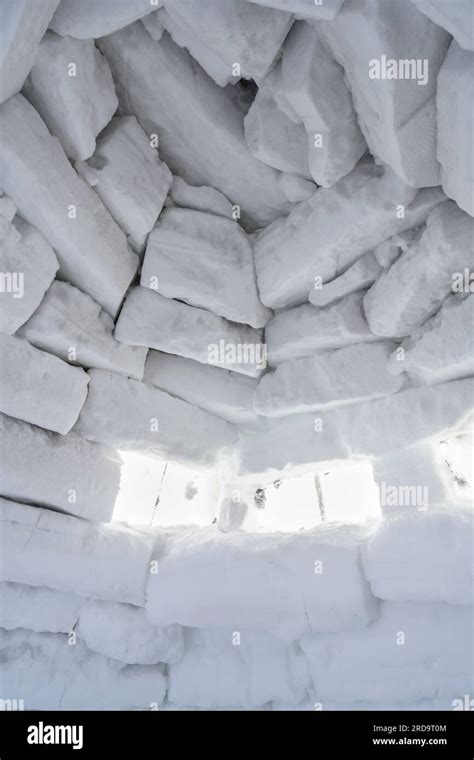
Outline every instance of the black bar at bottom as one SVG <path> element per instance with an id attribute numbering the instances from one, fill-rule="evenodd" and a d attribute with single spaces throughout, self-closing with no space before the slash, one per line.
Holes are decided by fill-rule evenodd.
<path id="1" fill-rule="evenodd" d="M 88 757 L 105 756 L 139 756 L 146 754 L 182 753 L 187 746 L 195 752 L 224 755 L 240 751 L 254 754 L 261 746 L 267 758 L 272 750 L 281 754 L 289 749 L 292 753 L 309 752 L 325 759 L 331 752 L 336 757 L 361 753 L 374 757 L 434 757 L 472 760 L 474 756 L 473 712 L 361 712 L 179 711 L 154 712 L 69 712 L 21 711 L 0 713 L 0 760 L 13 760 L 24 756 Z"/>

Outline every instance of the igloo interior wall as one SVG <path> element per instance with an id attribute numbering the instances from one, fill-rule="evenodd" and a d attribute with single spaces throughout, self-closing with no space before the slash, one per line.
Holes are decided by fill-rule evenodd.
<path id="1" fill-rule="evenodd" d="M 0 0 L 0 458 L 0 705 L 6 710 L 19 698 L 27 710 L 199 710 L 451 710 L 473 690 L 473 559 L 472 460 L 474 257 L 473 142 L 474 49 L 472 0 Z"/>

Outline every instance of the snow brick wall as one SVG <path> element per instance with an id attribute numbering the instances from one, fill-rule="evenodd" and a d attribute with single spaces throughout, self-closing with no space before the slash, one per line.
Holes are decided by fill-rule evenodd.
<path id="1" fill-rule="evenodd" d="M 474 401 L 474 181 L 472 93 L 474 64 L 473 7 L 464 0 L 156 0 L 0 0 L 0 704 L 22 697 L 26 709 L 451 710 L 473 692 L 474 512 L 467 496 L 473 464 L 461 475 L 441 452 L 441 442 L 466 449 L 470 441 Z M 306 529 L 252 529 L 252 516 L 272 489 L 300 477 L 342 473 L 348 464 L 368 465 L 377 495 L 377 515 L 366 518 L 363 493 L 350 496 L 365 517 L 340 521 L 325 515 Z M 217 485 L 207 522 L 177 519 L 166 526 L 134 519 L 135 495 L 130 499 L 126 523 L 114 515 L 131 455 L 155 467 L 180 466 L 210 477 Z M 297 508 L 297 491 L 284 506 L 288 513 Z"/>

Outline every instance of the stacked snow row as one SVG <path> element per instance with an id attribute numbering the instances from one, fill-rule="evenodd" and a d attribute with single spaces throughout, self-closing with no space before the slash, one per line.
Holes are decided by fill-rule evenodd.
<path id="1" fill-rule="evenodd" d="M 155 361 L 151 355 L 144 385 L 145 361 L 151 340 L 144 327 L 134 322 L 134 304 L 147 304 L 144 321 L 158 318 L 165 349 L 174 350 L 171 342 L 184 343 L 207 362 L 207 344 L 226 338 L 234 343 L 261 342 L 260 333 L 249 325 L 261 326 L 269 312 L 258 300 L 251 245 L 232 217 L 232 206 L 222 193 L 207 187 L 193 188 L 170 172 L 152 145 L 155 135 L 148 136 L 134 117 L 114 117 L 95 143 L 97 134 L 109 121 L 118 103 L 107 63 L 91 42 L 46 33 L 39 46 L 39 52 L 24 89 L 30 101 L 16 94 L 0 106 L 1 186 L 5 194 L 0 199 L 2 291 L 0 305 L 2 363 L 1 382 L 2 440 L 2 494 L 7 497 L 52 507 L 95 520 L 110 520 L 120 480 L 120 459 L 114 450 L 127 447 L 200 466 L 213 466 L 218 453 L 235 445 L 237 436 L 229 422 L 152 387 Z M 136 252 L 142 255 L 147 237 L 166 201 L 169 206 L 149 241 L 142 272 L 143 287 L 132 289 L 115 336 L 115 320 L 126 292 L 140 265 Z M 191 276 L 190 240 L 195 231 L 207 256 L 200 289 Z M 251 406 L 246 376 L 237 380 L 237 413 L 249 417 Z M 171 298 L 185 298 L 196 284 L 196 303 L 213 311 L 186 305 Z M 166 255 L 178 244 L 183 255 L 173 272 Z M 164 295 L 152 292 L 156 281 L 165 282 Z M 221 272 L 221 251 L 228 252 L 227 267 Z M 49 83 L 56 80 L 55 98 L 49 99 Z M 31 463 L 28 478 L 24 478 L 24 461 Z M 122 333 L 131 335 L 127 343 L 118 341 Z M 226 282 L 227 290 L 219 294 L 219 284 Z M 76 173 L 67 158 L 76 159 Z"/>
<path id="2" fill-rule="evenodd" d="M 472 510 L 446 506 L 423 514 L 408 510 L 383 521 L 376 531 L 339 524 L 297 534 L 221 534 L 213 528 L 158 532 L 89 522 L 4 500 L 0 502 L 2 563 L 0 569 L 1 699 L 13 699 L 28 695 L 24 709 L 57 708 L 118 708 L 157 709 L 166 700 L 165 706 L 266 708 L 335 709 L 346 707 L 453 707 L 472 691 L 471 666 L 473 568 L 470 536 L 473 526 Z"/>
<path id="3" fill-rule="evenodd" d="M 445 27 L 465 46 L 462 18 L 419 5 L 437 24 L 408 3 L 394 14 L 389 2 L 360 0 L 280 3 L 208 0 L 198 8 L 189 0 L 166 0 L 157 11 L 149 0 L 120 3 L 24 0 L 7 6 L 0 115 L 1 326 L 5 363 L 2 379 L 2 411 L 19 422 L 5 419 L 5 447 L 11 474 L 5 479 L 4 495 L 107 521 L 120 473 L 114 449 L 130 449 L 207 467 L 237 446 L 241 452 L 240 474 L 266 478 L 292 464 L 312 467 L 324 460 L 387 452 L 457 427 L 463 420 L 470 393 L 468 382 L 446 383 L 472 374 L 469 328 L 473 302 L 463 276 L 472 269 L 473 220 L 442 192 L 438 182 L 468 212 L 470 171 L 452 148 L 452 128 L 444 123 L 457 108 L 470 54 L 452 43 Z M 415 51 L 426 68 L 390 73 L 371 65 L 405 50 Z M 48 480 L 59 447 L 69 483 Z M 42 465 L 24 484 L 21 469 L 34 448 Z M 457 145 L 468 146 L 470 121 L 460 112 Z M 240 77 L 255 79 L 260 89 L 250 106 Z M 389 415 L 392 435 L 380 435 L 376 421 Z M 94 476 L 85 484 L 80 475 L 90 460 Z M 431 390 L 406 390 L 407 386 L 444 383 Z M 353 45 L 354 25 L 368 45 Z M 244 233 L 238 219 L 250 230 L 269 225 L 255 236 Z M 229 422 L 244 427 L 240 441 Z M 267 360 L 274 370 L 261 378 Z M 279 436 L 283 446 L 266 445 Z M 315 411 L 321 424 L 315 437 Z"/>
<path id="4" fill-rule="evenodd" d="M 81 8 L 95 29 L 82 34 L 77 24 L 71 36 L 60 36 L 70 11 L 74 16 L 76 6 L 61 4 L 50 31 L 44 32 L 58 2 L 45 2 L 39 5 L 27 1 L 8 6 L 2 77 L 5 88 L 0 109 L 0 223 L 2 285 L 0 323 L 2 356 L 1 390 L 2 460 L 2 495 L 56 509 L 103 522 L 110 519 L 120 481 L 120 459 L 115 450 L 130 448 L 207 468 L 238 442 L 232 422 L 253 419 L 251 377 L 259 372 L 258 357 L 263 353 L 261 328 L 272 313 L 259 302 L 251 243 L 233 215 L 240 217 L 239 202 L 234 209 L 223 193 L 209 186 L 191 187 L 157 157 L 158 131 L 169 164 L 177 169 L 166 146 L 166 125 L 153 123 L 146 131 L 133 115 L 114 116 L 118 104 L 109 64 L 88 36 L 98 36 L 101 22 L 114 23 L 111 8 Z M 159 111 L 168 97 L 173 118 L 185 123 L 175 106 L 190 108 L 189 98 L 176 99 L 176 80 L 192 95 L 202 123 L 196 133 L 209 134 L 210 109 L 226 115 L 201 152 L 214 157 L 228 195 L 255 211 L 254 223 L 262 224 L 291 208 L 283 175 L 266 167 L 248 154 L 243 131 L 243 112 L 202 70 L 194 69 L 191 56 L 169 41 L 158 45 L 139 22 L 130 30 L 141 36 L 149 62 L 136 61 L 139 80 L 155 61 L 163 73 L 168 66 L 170 81 L 164 76 Z M 230 362 L 239 374 L 228 381 L 230 392 L 214 399 L 219 416 L 184 401 L 157 387 L 154 376 L 166 374 L 168 358 L 179 363 L 171 372 L 186 382 L 186 367 L 178 366 L 182 355 L 199 360 L 204 371 L 229 360 L 220 343 L 247 346 L 251 354 L 248 363 Z M 261 28 L 270 49 L 260 49 L 262 73 L 268 69 L 290 27 L 291 16 L 277 13 L 273 37 Z M 149 2 L 134 10 L 130 3 L 116 29 L 153 9 Z M 289 180 L 288 192 L 299 200 L 308 195 L 308 183 Z M 141 284 L 130 291 L 117 328 L 115 323 L 125 295 L 139 268 L 142 258 Z M 176 355 L 153 353 L 144 369 L 149 345 Z M 262 20 L 275 13 L 251 9 Z M 256 196 L 246 198 L 249 176 Z M 31 463 L 28 478 L 24 477 L 24 461 Z M 20 59 L 16 52 L 27 47 L 29 54 Z M 144 127 L 148 117 L 137 108 Z M 160 215 L 160 225 L 149 234 Z M 155 88 L 154 74 L 148 84 Z"/>
<path id="5" fill-rule="evenodd" d="M 265 332 L 268 361 L 273 369 L 260 379 L 254 395 L 254 410 L 269 420 L 252 434 L 242 434 L 242 475 L 251 472 L 275 476 L 286 464 L 327 467 L 328 462 L 350 456 L 382 456 L 431 437 L 440 439 L 446 430 L 455 429 L 472 408 L 474 298 L 470 279 L 474 266 L 474 219 L 445 197 L 438 188 L 414 191 L 387 169 L 383 172 L 364 159 L 353 172 L 329 189 L 318 189 L 313 199 L 297 206 L 287 217 L 268 226 L 255 240 L 255 259 L 262 302 L 280 310 L 267 324 Z M 398 219 L 395 207 L 400 200 L 403 212 Z M 271 449 L 267 442 L 279 439 L 280 445 Z M 300 304 L 309 293 L 309 303 Z"/>

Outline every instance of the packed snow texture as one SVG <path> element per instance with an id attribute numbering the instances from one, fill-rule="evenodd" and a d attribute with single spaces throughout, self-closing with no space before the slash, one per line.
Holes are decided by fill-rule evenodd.
<path id="1" fill-rule="evenodd" d="M 2 560 L 0 567 L 2 581 L 12 581 L 33 586 L 44 586 L 65 592 L 72 592 L 83 596 L 138 605 L 144 605 L 145 582 L 149 569 L 149 563 L 153 549 L 153 536 L 119 525 L 107 525 L 83 520 L 7 500 L 1 498 L 0 505 Z"/>
<path id="2" fill-rule="evenodd" d="M 127 236 L 132 247 L 139 252 L 143 251 L 148 234 L 152 229 L 164 205 L 172 180 L 171 172 L 159 158 L 156 149 L 151 146 L 149 138 L 133 116 L 128 117 L 114 117 L 107 128 L 102 132 L 95 151 L 87 162 L 76 162 L 76 168 L 96 191 L 103 202 Z"/>
<path id="3" fill-rule="evenodd" d="M 22 95 L 17 95 L 0 105 L 0 181 L 3 189 L 17 204 L 20 215 L 37 228 L 53 247 L 58 257 L 62 276 L 97 300 L 112 317 L 116 315 L 126 291 L 138 268 L 138 259 L 127 244 L 125 236 L 91 187 L 74 171 L 57 139 L 51 135 L 41 117 Z"/>
<path id="4" fill-rule="evenodd" d="M 120 450 L 136 450 L 162 459 L 199 465 L 212 465 L 219 451 L 232 446 L 236 439 L 236 432 L 229 423 L 197 407 L 149 385 L 102 370 L 94 369 L 89 371 L 90 380 L 87 400 L 82 409 L 75 430 L 86 439 L 108 445 Z M 189 430 L 194 431 L 192 436 L 186 435 Z"/>
<path id="5" fill-rule="evenodd" d="M 141 285 L 157 291 L 167 298 L 179 300 L 208 310 L 231 321 L 247 324 L 257 328 L 265 325 L 271 315 L 271 311 L 262 305 L 259 299 L 256 283 L 252 247 L 243 230 L 232 220 L 189 209 L 171 208 L 162 213 L 156 226 L 149 236 L 141 273 Z M 239 290 L 234 286 L 239 282 Z"/>
<path id="6" fill-rule="evenodd" d="M 147 349 L 143 347 L 129 346 L 116 340 L 114 336 L 114 321 L 90 296 L 68 283 L 54 280 L 37 309 L 17 333 L 23 337 L 31 344 L 72 364 L 78 364 L 84 367 L 108 370 L 140 380 L 143 376 Z"/>
<path id="7" fill-rule="evenodd" d="M 25 83 L 23 90 L 27 98 L 43 119 L 50 132 L 59 138 L 67 156 L 73 159 L 87 159 L 94 153 L 96 136 L 108 124 L 118 105 L 111 73 L 106 61 L 94 45 L 92 40 L 79 40 L 69 37 L 61 37 L 48 30 L 41 42 L 35 62 Z"/>
<path id="8" fill-rule="evenodd" d="M 199 628 L 252 629 L 269 632 L 281 639 L 291 641 L 310 631 L 315 632 L 358 629 L 371 621 L 376 616 L 376 606 L 361 570 L 357 529 L 329 526 L 324 530 L 293 534 L 246 535 L 238 532 L 217 534 L 211 529 L 190 530 L 164 547 L 162 556 L 158 554 L 159 572 L 149 578 L 146 607 L 148 617 L 155 625 L 167 625 L 172 621 Z"/>
<path id="9" fill-rule="evenodd" d="M 394 703 L 413 702 L 419 699 L 458 696 L 468 693 L 472 687 L 472 611 L 470 607 L 441 604 L 415 604 L 404 602 L 384 602 L 379 606 L 379 618 L 362 631 L 303 638 L 301 645 L 307 658 L 313 682 L 321 699 L 339 701 L 342 694 L 347 701 Z"/>
<path id="10" fill-rule="evenodd" d="M 472 662 L 473 616 L 472 507 L 460 494 L 467 485 L 439 444 L 468 433 L 473 419 L 474 228 L 472 124 L 473 10 L 468 0 L 0 0 L 0 705 L 23 696 L 25 709 L 309 710 L 455 709 L 474 689 Z M 379 512 L 360 526 L 336 521 L 326 511 L 319 477 L 346 465 L 371 468 Z M 315 482 L 314 527 L 283 533 L 248 529 L 257 511 L 277 521 L 264 497 L 282 487 L 289 522 L 301 504 L 292 476 L 305 473 Z M 179 525 L 179 496 L 162 505 L 166 465 L 191 473 L 184 492 L 194 521 L 196 490 L 209 515 L 200 525 Z M 139 527 L 142 484 L 137 464 L 124 524 L 113 510 L 128 492 L 129 452 L 152 474 L 150 527 Z M 156 527 L 162 506 L 169 508 L 168 528 Z"/>
<path id="11" fill-rule="evenodd" d="M 471 605 L 474 576 L 472 557 L 473 514 L 471 509 L 461 506 L 443 504 L 424 512 L 411 509 L 398 510 L 387 517 L 367 546 L 364 559 L 365 570 L 373 591 L 378 597 L 389 601 L 446 602 L 459 605 Z M 422 543 L 424 551 L 419 551 Z"/>

